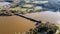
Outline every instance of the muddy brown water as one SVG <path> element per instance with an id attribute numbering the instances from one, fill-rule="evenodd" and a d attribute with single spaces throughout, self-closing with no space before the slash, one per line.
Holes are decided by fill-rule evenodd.
<path id="1" fill-rule="evenodd" d="M 29 30 L 29 29 L 34 27 L 35 25 L 35 23 L 26 19 L 23 18 L 18 16 L 0 16 L 0 34 L 14 34 L 16 31 L 16 33 L 19 32 L 24 32 Z"/>

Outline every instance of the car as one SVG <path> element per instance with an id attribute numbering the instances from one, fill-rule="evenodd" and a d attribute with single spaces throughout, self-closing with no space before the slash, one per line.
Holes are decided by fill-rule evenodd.
<path id="1" fill-rule="evenodd" d="M 12 10 L 19 11 L 20 9 L 20 7 L 16 7 L 14 8 L 10 8 L 10 10 Z"/>
<path id="2" fill-rule="evenodd" d="M 40 6 L 36 6 L 35 8 L 34 6 L 34 11 L 41 10 L 43 8 Z"/>
<path id="3" fill-rule="evenodd" d="M 48 3 L 48 1 L 35 1 L 31 3 L 37 4 L 41 4 Z"/>
<path id="4" fill-rule="evenodd" d="M 32 8 L 34 5 L 29 4 L 25 4 L 21 7 Z"/>

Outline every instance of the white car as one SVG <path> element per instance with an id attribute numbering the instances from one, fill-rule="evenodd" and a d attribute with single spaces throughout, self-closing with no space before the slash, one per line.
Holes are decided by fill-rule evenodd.
<path id="1" fill-rule="evenodd" d="M 30 8 L 34 6 L 34 5 L 29 4 L 26 4 L 22 6 L 25 7 Z"/>
<path id="2" fill-rule="evenodd" d="M 35 8 L 34 6 L 34 11 L 35 11 L 43 9 L 41 6 L 36 6 Z"/>
<path id="3" fill-rule="evenodd" d="M 48 3 L 48 1 L 35 1 L 31 3 L 40 4 Z"/>

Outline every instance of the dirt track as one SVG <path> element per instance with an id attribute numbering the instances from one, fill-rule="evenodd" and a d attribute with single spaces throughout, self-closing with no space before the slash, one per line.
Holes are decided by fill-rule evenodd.
<path id="1" fill-rule="evenodd" d="M 13 34 L 15 32 L 23 32 L 28 30 L 33 27 L 34 27 L 35 23 L 23 18 L 18 16 L 0 16 L 0 34 Z"/>

